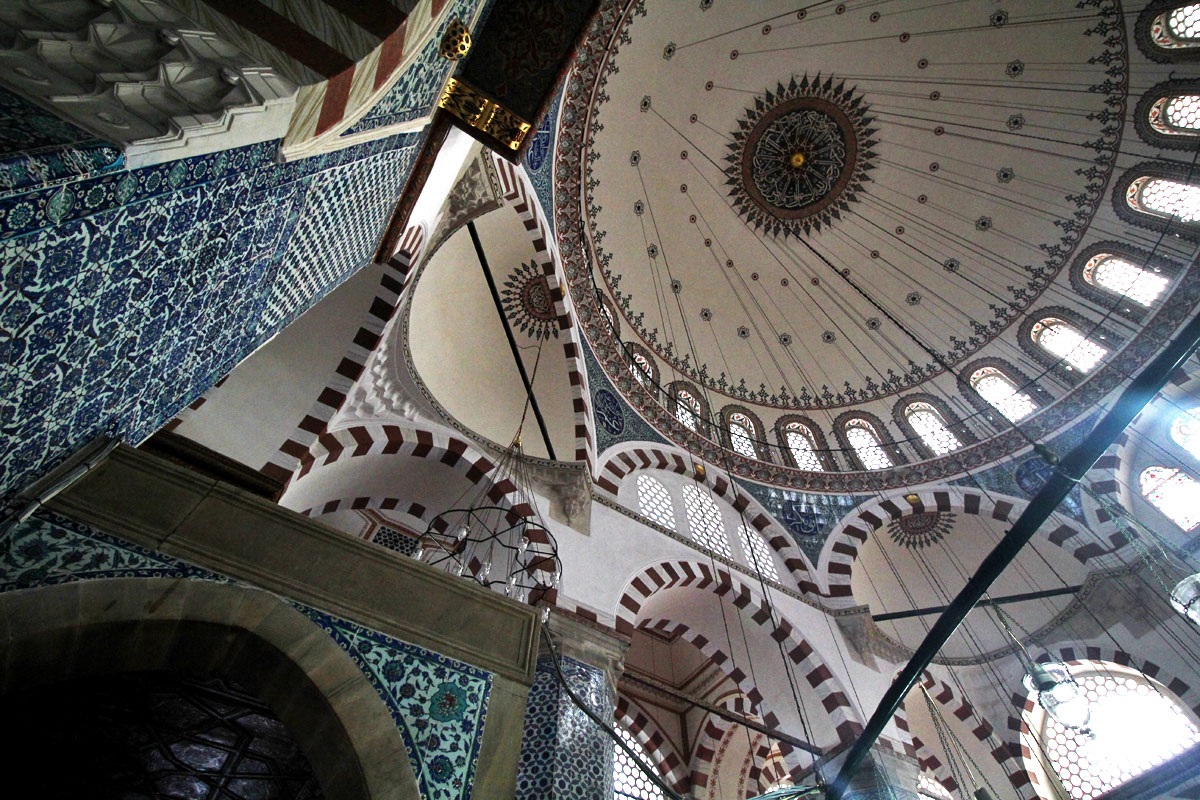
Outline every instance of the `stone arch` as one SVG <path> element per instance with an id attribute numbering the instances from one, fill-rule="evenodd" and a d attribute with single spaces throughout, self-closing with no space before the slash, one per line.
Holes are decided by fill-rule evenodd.
<path id="1" fill-rule="evenodd" d="M 1047 647 L 1045 652 L 1036 660 L 1043 663 L 1053 660 L 1059 660 L 1071 666 L 1080 665 L 1084 660 L 1112 663 L 1135 670 L 1163 685 L 1195 715 L 1200 716 L 1200 693 L 1186 682 L 1171 674 L 1149 659 L 1138 658 L 1124 651 L 1104 645 L 1085 644 L 1081 647 L 1073 645 Z M 1009 738 L 1007 745 L 1008 753 L 1021 755 L 1019 775 L 1011 776 L 1023 795 L 1023 800 L 1041 800 L 1044 795 L 1038 790 L 1039 776 L 1024 763 L 1032 754 L 1022 743 L 1022 736 L 1029 734 L 1026 715 L 1034 710 L 1035 701 L 1021 688 L 1012 693 L 1010 711 L 1007 723 Z"/>
<path id="2" fill-rule="evenodd" d="M 716 495 L 730 504 L 780 557 L 803 593 L 820 593 L 820 589 L 813 580 L 812 565 L 779 525 L 771 526 L 772 519 L 756 501 L 740 491 L 726 473 L 710 465 L 705 467 L 702 475 L 697 473 L 695 460 L 691 455 L 671 446 L 640 442 L 617 446 L 606 450 L 598 469 L 595 485 L 615 501 L 618 497 L 621 485 L 637 472 L 651 470 L 667 471 L 686 476 L 707 487 Z"/>
<path id="3" fill-rule="evenodd" d="M 227 583 L 176 578 L 128 578 L 72 582 L 0 594 L 0 613 L 6 621 L 11 657 L 0 664 L 0 685 L 7 692 L 82 676 L 141 670 L 192 670 L 220 674 L 248 687 L 267 703 L 293 734 L 310 762 L 326 797 L 416 799 L 421 796 L 403 738 L 382 699 L 350 656 L 322 629 L 281 598 L 264 591 Z"/>
<path id="4" fill-rule="evenodd" d="M 686 765 L 676 749 L 674 744 L 661 730 L 651 717 L 647 715 L 639 705 L 624 695 L 618 695 L 614 718 L 631 733 L 642 745 L 653 760 L 653 765 L 676 792 L 685 793 L 691 789 L 686 769 Z"/>
<path id="5" fill-rule="evenodd" d="M 862 725 L 840 681 L 817 655 L 813 647 L 786 618 L 774 613 L 752 588 L 723 569 L 714 570 L 707 564 L 684 561 L 667 561 L 647 567 L 630 580 L 620 598 L 616 610 L 616 631 L 628 637 L 638 625 L 638 612 L 652 596 L 667 589 L 686 588 L 711 592 L 728 601 L 734 608 L 746 611 L 751 621 L 758 625 L 774 640 L 782 645 L 786 657 L 818 696 L 841 741 L 848 742 L 861 733 Z M 697 646 L 718 665 L 730 660 L 699 634 L 689 631 L 688 626 L 663 619 L 659 630 L 670 636 L 678 633 Z M 743 690 L 750 701 L 757 705 L 762 699 L 760 692 L 740 669 L 733 667 L 726 673 Z M 763 718 L 768 725 L 777 725 L 779 721 L 768 714 Z"/>
<path id="6" fill-rule="evenodd" d="M 705 717 L 694 747 L 690 767 L 691 784 L 696 790 L 707 789 L 717 762 L 717 755 L 722 742 L 735 723 L 710 713 Z M 715 701 L 714 705 L 752 720 L 760 721 L 760 714 L 740 691 L 726 693 Z M 771 748 L 760 740 L 759 746 L 752 750 L 751 777 L 757 779 L 762 771 L 760 765 L 769 757 Z"/>
<path id="7" fill-rule="evenodd" d="M 563 351 L 568 365 L 568 378 L 572 387 L 572 401 L 575 418 L 575 460 L 586 462 L 590 474 L 594 472 L 596 457 L 595 421 L 590 407 L 591 397 L 583 355 L 576 309 L 570 296 L 565 290 L 567 277 L 556 241 L 524 167 L 514 165 L 493 152 L 492 159 L 506 200 L 518 214 L 529 234 L 536 260 L 545 274 L 563 338 Z"/>
<path id="8" fill-rule="evenodd" d="M 906 516 L 930 512 L 951 512 L 983 516 L 1002 521 L 1016 520 L 1027 502 L 993 492 L 989 494 L 946 486 L 887 496 L 859 506 L 837 523 L 826 540 L 818 567 L 826 576 L 828 587 L 827 597 L 839 604 L 850 601 L 852 568 L 861 546 L 867 541 L 871 533 Z M 1091 559 L 1114 552 L 1127 544 L 1126 538 L 1119 531 L 1107 535 L 1107 543 L 1102 543 L 1100 535 L 1086 531 L 1079 523 L 1061 515 L 1056 515 L 1057 526 L 1045 536 L 1050 542 L 1068 551 L 1081 563 L 1086 565 Z"/>

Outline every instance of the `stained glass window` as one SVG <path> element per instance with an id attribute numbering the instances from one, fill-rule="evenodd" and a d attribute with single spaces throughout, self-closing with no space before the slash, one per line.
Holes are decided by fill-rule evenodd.
<path id="1" fill-rule="evenodd" d="M 1129 300 L 1148 308 L 1163 293 L 1169 281 L 1162 276 L 1146 270 L 1124 259 L 1108 254 L 1099 254 L 1089 260 L 1082 270 L 1084 279 L 1095 286 L 1106 289 Z"/>
<path id="2" fill-rule="evenodd" d="M 1035 411 L 1037 406 L 1028 394 L 1019 391 L 1009 378 L 997 369 L 992 367 L 987 367 L 975 371 L 970 378 L 971 385 L 982 398 L 1013 423 L 1019 421 Z"/>
<path id="3" fill-rule="evenodd" d="M 1142 676 L 1107 667 L 1102 671 L 1076 674 L 1075 678 L 1090 702 L 1091 717 L 1090 734 L 1068 728 L 1046 714 L 1038 741 L 1063 786 L 1074 800 L 1088 800 L 1125 783 L 1149 769 L 1168 760 L 1200 742 L 1200 731 L 1179 704 L 1158 687 L 1149 684 Z"/>
<path id="4" fill-rule="evenodd" d="M 1200 405 L 1190 409 L 1180 412 L 1172 423 L 1171 430 L 1172 439 L 1191 454 L 1194 458 L 1200 459 Z"/>
<path id="5" fill-rule="evenodd" d="M 845 425 L 845 435 L 851 446 L 866 469 L 884 469 L 892 466 L 892 461 L 883 448 L 881 440 L 874 427 L 866 419 L 856 418 L 848 421 Z"/>
<path id="6" fill-rule="evenodd" d="M 794 462 L 799 469 L 814 471 L 824 471 L 824 468 L 816 452 L 815 439 L 812 433 L 806 426 L 799 422 L 793 422 L 786 425 L 784 430 L 786 443 L 792 455 Z"/>
<path id="7" fill-rule="evenodd" d="M 1161 98 L 1151 105 L 1148 114 L 1148 122 L 1156 132 L 1170 136 L 1185 136 L 1200 133 L 1200 95 L 1176 95 Z"/>
<path id="8" fill-rule="evenodd" d="M 660 788 L 650 780 L 623 749 L 614 745 L 614 762 L 613 766 L 614 786 L 614 800 L 664 800 L 665 796 Z M 653 768 L 653 762 L 643 745 L 623 726 L 614 723 L 614 728 L 624 743 L 637 753 L 643 764 Z"/>
<path id="9" fill-rule="evenodd" d="M 1172 35 L 1179 39 L 1195 39 L 1200 38 L 1200 4 L 1187 4 L 1175 9 L 1168 14 L 1166 20 L 1167 27 Z"/>
<path id="10" fill-rule="evenodd" d="M 660 481 L 648 474 L 640 474 L 637 480 L 639 510 L 642 515 L 671 530 L 676 530 L 676 525 L 672 501 L 666 489 Z"/>
<path id="11" fill-rule="evenodd" d="M 1140 478 L 1140 486 L 1143 496 L 1165 515 L 1187 532 L 1200 525 L 1200 484 L 1191 476 L 1179 469 L 1160 466 L 1152 466 L 1143 471 Z"/>
<path id="12" fill-rule="evenodd" d="M 1052 354 L 1064 360 L 1070 365 L 1083 372 L 1089 371 L 1107 355 L 1108 350 L 1087 338 L 1072 326 L 1058 319 L 1048 318 L 1039 321 L 1032 327 L 1032 337 L 1035 342 Z"/>
<path id="13" fill-rule="evenodd" d="M 631 369 L 636 379 L 644 386 L 649 386 L 653 375 L 652 368 L 648 360 L 640 353 L 634 352 L 632 356 L 633 365 Z"/>
<path id="14" fill-rule="evenodd" d="M 701 407 L 699 401 L 686 390 L 677 390 L 676 397 L 677 401 L 676 408 L 676 414 L 677 420 L 691 430 L 696 431 L 701 413 Z"/>
<path id="15" fill-rule="evenodd" d="M 959 449 L 962 445 L 958 437 L 949 429 L 941 415 L 932 405 L 922 402 L 916 402 L 908 405 L 905 411 L 907 420 L 927 447 L 937 455 L 942 455 Z"/>
<path id="16" fill-rule="evenodd" d="M 1158 216 L 1170 218 L 1187 223 L 1195 223 L 1200 221 L 1200 187 L 1173 180 L 1144 176 L 1132 182 L 1126 192 L 1126 201 L 1134 210 L 1147 212 Z"/>
<path id="17" fill-rule="evenodd" d="M 697 543 L 727 558 L 732 557 L 719 506 L 707 491 L 694 486 L 684 486 L 684 502 L 692 537 Z"/>
<path id="18" fill-rule="evenodd" d="M 757 437 L 757 432 L 754 423 L 744 413 L 736 412 L 729 415 L 729 429 L 730 439 L 733 449 L 739 454 L 752 459 L 757 459 L 757 453 L 753 442 Z"/>
<path id="19" fill-rule="evenodd" d="M 933 800 L 952 800 L 952 795 L 933 775 L 923 771 L 918 775 L 917 792 L 919 796 Z"/>
<path id="20" fill-rule="evenodd" d="M 770 547 L 759 533 L 751 528 L 745 523 L 741 523 L 738 530 L 739 539 L 744 553 L 752 566 L 763 578 L 778 581 L 779 579 L 778 573 Z"/>

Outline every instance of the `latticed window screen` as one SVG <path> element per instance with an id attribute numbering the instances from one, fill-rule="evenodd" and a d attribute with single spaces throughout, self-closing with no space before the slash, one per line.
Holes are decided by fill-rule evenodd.
<path id="1" fill-rule="evenodd" d="M 1172 439 L 1191 454 L 1194 458 L 1200 459 L 1200 405 L 1180 412 L 1173 421 L 1171 428 Z"/>
<path id="2" fill-rule="evenodd" d="M 739 525 L 738 533 L 740 542 L 744 552 L 750 564 L 763 578 L 778 581 L 779 575 L 770 548 L 759 532 L 751 528 L 744 522 Z"/>
<path id="3" fill-rule="evenodd" d="M 1090 340 L 1072 326 L 1060 320 L 1048 318 L 1040 321 L 1033 326 L 1032 333 L 1033 340 L 1050 353 L 1064 360 L 1070 365 L 1083 372 L 1091 371 L 1108 353 L 1107 349 Z"/>
<path id="4" fill-rule="evenodd" d="M 614 745 L 614 762 L 613 766 L 614 782 L 614 800 L 665 800 L 665 796 L 661 789 L 649 779 L 624 750 Z M 631 749 L 638 754 L 644 764 L 653 768 L 653 762 L 643 746 L 628 730 L 619 724 L 614 723 L 614 729 Z"/>
<path id="5" fill-rule="evenodd" d="M 1091 258 L 1083 270 L 1084 279 L 1097 286 L 1145 307 L 1149 307 L 1162 294 L 1168 283 L 1166 278 L 1146 270 L 1124 259 L 1108 254 L 1101 254 Z"/>
<path id="6" fill-rule="evenodd" d="M 1152 466 L 1143 471 L 1140 478 L 1140 488 L 1144 497 L 1153 505 L 1185 531 L 1190 531 L 1200 525 L 1200 484 L 1191 476 L 1182 470 L 1163 466 Z"/>
<path id="7" fill-rule="evenodd" d="M 883 448 L 880 438 L 871 423 L 863 419 L 855 418 L 846 422 L 845 432 L 846 438 L 866 469 L 884 469 L 892 466 L 892 461 Z"/>
<path id="8" fill-rule="evenodd" d="M 785 440 L 797 467 L 801 469 L 813 471 L 825 471 L 816 451 L 811 431 L 800 422 L 791 422 L 785 428 Z"/>
<path id="9" fill-rule="evenodd" d="M 971 385 L 982 398 L 1013 423 L 1019 421 L 1035 411 L 1037 406 L 1028 394 L 1019 391 L 1009 378 L 995 368 L 987 367 L 976 371 L 971 377 Z"/>
<path id="10" fill-rule="evenodd" d="M 676 525 L 673 505 L 669 494 L 663 484 L 657 479 L 649 475 L 640 474 L 637 481 L 639 511 L 642 515 L 671 530 L 676 530 Z"/>
<path id="11" fill-rule="evenodd" d="M 1200 732 L 1185 711 L 1172 699 L 1143 679 L 1123 673 L 1105 671 L 1077 676 L 1076 680 L 1085 692 L 1091 706 L 1091 735 L 1069 729 L 1047 715 L 1039 742 L 1064 787 L 1074 800 L 1088 800 L 1121 785 L 1149 769 L 1168 760 L 1200 742 Z"/>
<path id="12" fill-rule="evenodd" d="M 1143 177 L 1131 183 L 1126 195 L 1127 201 L 1132 208 L 1187 223 L 1194 223 L 1200 221 L 1200 187 L 1167 179 Z"/>
<path id="13" fill-rule="evenodd" d="M 907 420 L 928 448 L 939 456 L 957 450 L 962 446 L 960 440 L 948 427 L 939 412 L 928 403 L 916 402 L 907 406 L 905 413 Z"/>
<path id="14" fill-rule="evenodd" d="M 676 395 L 677 402 L 676 413 L 677 420 L 691 430 L 696 431 L 701 413 L 701 407 L 698 401 L 686 390 L 679 390 Z"/>
<path id="15" fill-rule="evenodd" d="M 933 800 L 952 800 L 952 795 L 935 777 L 926 772 L 921 772 L 918 777 L 917 786 L 917 792 L 919 796 Z"/>
<path id="16" fill-rule="evenodd" d="M 753 422 L 744 414 L 736 412 L 729 415 L 729 429 L 730 439 L 733 449 L 739 454 L 752 459 L 758 458 L 753 441 L 757 438 L 757 431 Z"/>
<path id="17" fill-rule="evenodd" d="M 1164 113 L 1167 125 L 1178 129 L 1192 131 L 1200 130 L 1200 95 L 1180 95 L 1166 99 Z"/>
<path id="18" fill-rule="evenodd" d="M 631 369 L 636 379 L 644 386 L 649 386 L 652 374 L 651 367 L 645 356 L 639 353 L 634 353 L 632 357 L 633 365 Z"/>
<path id="19" fill-rule="evenodd" d="M 1169 29 L 1172 35 L 1179 39 L 1200 39 L 1200 4 L 1187 4 L 1171 11 L 1166 20 Z"/>
<path id="20" fill-rule="evenodd" d="M 724 525 L 718 504 L 706 491 L 694 486 L 684 486 L 685 508 L 693 539 L 701 545 L 727 558 L 731 558 L 731 553 Z"/>

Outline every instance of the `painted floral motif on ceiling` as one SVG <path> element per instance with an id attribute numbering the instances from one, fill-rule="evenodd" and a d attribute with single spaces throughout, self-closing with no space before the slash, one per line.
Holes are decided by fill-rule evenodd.
<path id="1" fill-rule="evenodd" d="M 535 262 L 531 261 L 519 266 L 506 278 L 500 291 L 502 306 L 507 317 L 520 331 L 533 339 L 543 341 L 558 337 L 558 321 L 550 288 L 542 269 Z"/>
<path id="2" fill-rule="evenodd" d="M 955 517 L 954 513 L 934 511 L 910 514 L 893 521 L 888 526 L 888 535 L 892 542 L 909 549 L 920 549 L 939 543 L 951 531 Z"/>

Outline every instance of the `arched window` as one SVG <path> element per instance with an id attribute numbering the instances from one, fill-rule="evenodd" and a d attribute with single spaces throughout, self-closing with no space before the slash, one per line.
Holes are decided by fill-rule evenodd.
<path id="1" fill-rule="evenodd" d="M 699 402 L 691 393 L 684 389 L 679 389 L 676 393 L 676 416 L 678 421 L 692 431 L 696 432 L 702 412 L 702 408 Z"/>
<path id="2" fill-rule="evenodd" d="M 1148 501 L 1185 531 L 1190 531 L 1200 525 L 1200 484 L 1191 476 L 1182 470 L 1161 466 L 1151 466 L 1142 472 L 1140 479 L 1140 488 L 1143 495 Z"/>
<path id="3" fill-rule="evenodd" d="M 785 441 L 797 468 L 812 471 L 825 471 L 816 451 L 815 438 L 811 430 L 801 422 L 791 422 L 784 427 Z"/>
<path id="4" fill-rule="evenodd" d="M 1035 706 L 1029 728 L 1041 733 L 1028 739 L 1031 749 L 1041 751 L 1044 762 L 1055 774 L 1069 796 L 1075 800 L 1087 800 L 1111 790 L 1200 743 L 1200 732 L 1192 718 L 1173 695 L 1138 672 L 1101 662 L 1086 662 L 1072 669 L 1072 676 L 1087 696 L 1091 714 L 1090 733 L 1068 728 Z"/>
<path id="5" fill-rule="evenodd" d="M 719 506 L 715 500 L 706 491 L 690 484 L 684 487 L 684 502 L 692 537 L 697 543 L 727 558 L 732 557 Z"/>
<path id="6" fill-rule="evenodd" d="M 1106 356 L 1109 350 L 1088 339 L 1073 326 L 1059 319 L 1049 317 L 1038 321 L 1033 325 L 1031 333 L 1033 341 L 1052 354 L 1064 360 L 1073 367 L 1083 372 L 1089 371 Z"/>
<path id="7" fill-rule="evenodd" d="M 1012 422 L 1017 422 L 1037 410 L 1037 405 L 1028 394 L 1019 391 L 1009 378 L 998 369 L 993 367 L 984 367 L 974 372 L 970 378 L 970 385 L 984 400 Z"/>
<path id="8" fill-rule="evenodd" d="M 1200 46 L 1200 4 L 1185 4 L 1158 15 L 1151 24 L 1150 33 L 1154 44 L 1165 49 L 1175 49 Z"/>
<path id="9" fill-rule="evenodd" d="M 1151 105 L 1148 114 L 1148 122 L 1154 131 L 1167 136 L 1193 136 L 1200 132 L 1200 95 L 1190 94 L 1181 94 L 1161 98 Z"/>
<path id="10" fill-rule="evenodd" d="M 758 438 L 756 427 L 753 422 L 746 414 L 739 412 L 733 412 L 728 415 L 728 429 L 732 448 L 739 454 L 752 459 L 757 459 L 757 455 L 754 440 Z"/>
<path id="11" fill-rule="evenodd" d="M 928 800 L 952 800 L 952 795 L 933 775 L 923 770 L 918 776 L 917 787 L 917 793 L 922 798 L 928 798 Z"/>
<path id="12" fill-rule="evenodd" d="M 884 469 L 893 466 L 892 460 L 883 448 L 881 438 L 871 423 L 865 419 L 859 418 L 852 418 L 845 423 L 845 436 L 865 469 Z"/>
<path id="13" fill-rule="evenodd" d="M 660 788 L 650 780 L 622 748 L 614 746 L 614 755 L 613 772 L 614 800 L 664 800 L 665 796 Z M 644 746 L 622 725 L 614 723 L 613 727 L 626 745 L 635 752 L 646 766 L 653 768 L 653 763 Z"/>
<path id="14" fill-rule="evenodd" d="M 742 549 L 751 565 L 763 578 L 778 581 L 779 575 L 770 548 L 760 534 L 743 522 L 739 525 L 738 534 Z"/>
<path id="15" fill-rule="evenodd" d="M 1194 457 L 1200 460 L 1200 405 L 1180 412 L 1176 417 L 1171 426 L 1171 436 L 1174 441 L 1190 453 Z"/>
<path id="16" fill-rule="evenodd" d="M 645 356 L 638 352 L 633 352 L 631 359 L 631 370 L 637 381 L 644 387 L 649 387 L 651 383 L 653 375 L 653 369 L 649 361 Z"/>
<path id="17" fill-rule="evenodd" d="M 640 474 L 637 481 L 639 511 L 642 515 L 671 530 L 676 530 L 676 525 L 672 501 L 666 489 L 658 479 L 646 474 Z"/>
<path id="18" fill-rule="evenodd" d="M 1144 175 L 1132 181 L 1127 188 L 1125 195 L 1126 201 L 1131 209 L 1160 217 L 1187 223 L 1195 223 L 1200 221 L 1200 187 L 1175 180 Z"/>
<path id="19" fill-rule="evenodd" d="M 1111 254 L 1101 253 L 1088 260 L 1082 271 L 1083 278 L 1089 283 L 1135 302 L 1148 308 L 1162 294 L 1168 283 L 1165 277 L 1146 270 L 1125 259 Z"/>
<path id="20" fill-rule="evenodd" d="M 931 404 L 923 402 L 913 402 L 905 408 L 905 418 L 927 447 L 936 455 L 943 455 L 959 449 L 962 445 L 958 437 L 949 429 L 941 415 Z"/>

